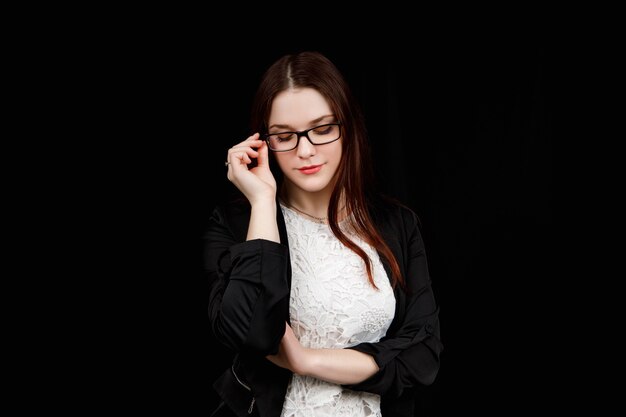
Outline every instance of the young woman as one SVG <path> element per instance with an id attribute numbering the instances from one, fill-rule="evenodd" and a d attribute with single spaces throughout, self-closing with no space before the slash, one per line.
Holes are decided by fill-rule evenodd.
<path id="1" fill-rule="evenodd" d="M 213 386 L 223 401 L 214 415 L 305 416 L 413 416 L 416 386 L 432 384 L 437 374 L 442 346 L 439 336 L 438 308 L 434 298 L 417 217 L 410 209 L 374 194 L 371 187 L 371 167 L 364 122 L 346 82 L 336 67 L 324 56 L 313 51 L 282 57 L 266 71 L 255 97 L 252 112 L 253 135 L 229 149 L 226 159 L 227 177 L 245 195 L 245 203 L 219 206 L 214 210 L 206 237 L 205 259 L 210 281 L 209 315 L 214 336 L 235 353 L 234 361 Z"/>

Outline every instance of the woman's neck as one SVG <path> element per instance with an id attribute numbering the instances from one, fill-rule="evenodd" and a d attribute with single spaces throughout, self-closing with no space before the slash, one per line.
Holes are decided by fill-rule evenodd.
<path id="1" fill-rule="evenodd" d="M 285 205 L 292 208 L 301 213 L 317 219 L 322 219 L 327 220 L 328 212 L 332 190 L 323 190 L 313 193 L 304 191 L 294 187 L 283 186 L 280 194 L 280 198 Z M 340 210 L 344 205 L 345 204 L 340 204 Z"/>
<path id="2" fill-rule="evenodd" d="M 318 193 L 295 193 L 283 192 L 280 197 L 284 204 L 301 212 L 317 218 L 326 218 L 328 213 L 328 209 L 330 198 L 323 195 L 318 195 Z"/>

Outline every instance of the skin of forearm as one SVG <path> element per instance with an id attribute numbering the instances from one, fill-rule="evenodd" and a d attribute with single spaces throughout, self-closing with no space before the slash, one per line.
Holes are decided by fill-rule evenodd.
<path id="1" fill-rule="evenodd" d="M 354 384 L 362 382 L 376 373 L 379 369 L 373 357 L 367 354 L 351 349 L 306 349 L 306 353 L 307 359 L 304 361 L 302 369 L 298 369 L 299 373 L 337 384 Z"/>
<path id="2" fill-rule="evenodd" d="M 276 220 L 276 206 L 274 200 L 254 203 L 251 208 L 251 216 L 247 236 L 247 240 L 262 239 L 280 243 L 280 240 L 278 228 Z"/>

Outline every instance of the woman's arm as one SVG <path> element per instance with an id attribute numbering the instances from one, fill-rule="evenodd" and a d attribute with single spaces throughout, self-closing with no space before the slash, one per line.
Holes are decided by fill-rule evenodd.
<path id="1" fill-rule="evenodd" d="M 280 240 L 278 228 L 276 220 L 276 203 L 274 199 L 269 199 L 267 200 L 259 201 L 254 203 L 251 208 L 251 213 L 247 236 L 247 240 L 262 239 L 278 243 L 280 243 Z"/>
<path id="2" fill-rule="evenodd" d="M 227 158 L 228 177 L 248 199 L 250 207 L 233 204 L 214 210 L 205 236 L 204 259 L 209 282 L 209 316 L 213 333 L 220 342 L 237 352 L 252 352 L 265 355 L 277 352 L 280 341 L 284 333 L 284 323 L 288 313 L 289 292 L 287 282 L 290 271 L 288 248 L 281 244 L 276 219 L 276 184 L 269 169 L 267 145 L 255 134 L 229 150 Z M 252 158 L 257 158 L 257 166 L 249 168 Z"/>
<path id="3" fill-rule="evenodd" d="M 397 246 L 403 250 L 396 252 L 406 279 L 407 291 L 397 292 L 397 300 L 402 303 L 403 319 L 393 331 L 377 343 L 364 343 L 348 348 L 372 356 L 380 370 L 366 380 L 356 384 L 348 384 L 345 388 L 398 397 L 406 390 L 421 385 L 428 385 L 433 383 L 440 367 L 440 353 L 444 349 L 440 339 L 439 320 L 439 309 L 434 296 L 428 269 L 424 244 L 419 229 L 417 216 L 411 210 L 401 209 L 394 226 L 390 228 L 393 235 L 398 236 Z"/>
<path id="4" fill-rule="evenodd" d="M 378 371 L 378 367 L 372 356 L 355 350 L 343 349 L 312 349 L 301 346 L 290 326 L 286 324 L 286 329 L 277 355 L 273 355 L 266 357 L 278 366 L 288 369 L 297 374 L 309 376 L 337 384 L 355 384 L 363 381 L 372 376 Z"/>
<path id="5" fill-rule="evenodd" d="M 229 149 L 227 158 L 228 170 L 227 177 L 246 197 L 252 207 L 247 240 L 263 239 L 279 243 L 280 239 L 276 220 L 276 207 L 275 200 L 277 185 L 269 166 L 268 147 L 265 142 L 259 139 L 259 134 L 255 133 L 244 141 Z M 252 158 L 256 158 L 256 166 L 250 168 L 249 166 L 252 162 Z"/>
<path id="6" fill-rule="evenodd" d="M 254 239 L 246 241 L 246 229 L 250 230 L 248 222 L 250 218 L 250 208 L 245 204 L 234 204 L 223 207 L 217 207 L 211 216 L 208 229 L 204 237 L 205 244 L 204 249 L 205 270 L 209 284 L 209 301 L 208 310 L 212 331 L 218 341 L 236 352 L 256 352 L 264 356 L 276 353 L 284 332 L 285 321 L 288 315 L 289 291 L 287 281 L 290 271 L 289 253 L 287 246 L 265 239 Z"/>

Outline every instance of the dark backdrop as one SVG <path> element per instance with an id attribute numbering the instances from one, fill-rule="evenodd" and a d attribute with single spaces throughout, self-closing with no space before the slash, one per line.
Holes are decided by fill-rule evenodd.
<path id="1" fill-rule="evenodd" d="M 445 415 L 452 408 L 477 413 L 530 409 L 539 389 L 541 330 L 541 295 L 552 268 L 547 256 L 552 249 L 551 104 L 551 70 L 545 45 L 537 41 L 501 39 L 496 36 L 479 39 L 459 38 L 399 44 L 358 43 L 251 43 L 221 48 L 179 38 L 148 51 L 150 64 L 129 73 L 131 104 L 136 94 L 150 134 L 166 140 L 146 140 L 139 178 L 148 179 L 136 188 L 154 187 L 158 216 L 145 210 L 145 218 L 154 219 L 149 228 L 157 232 L 159 263 L 164 265 L 145 281 L 157 294 L 151 301 L 160 314 L 148 310 L 141 325 L 157 329 L 151 356 L 137 352 L 137 362 L 151 361 L 140 374 L 148 381 L 148 401 L 186 413 L 197 409 L 201 414 L 216 403 L 210 384 L 226 365 L 221 347 L 210 336 L 207 315 L 207 284 L 201 270 L 201 237 L 212 207 L 233 191 L 223 163 L 228 148 L 248 136 L 249 102 L 264 69 L 282 54 L 310 49 L 325 53 L 346 76 L 365 113 L 380 190 L 404 201 L 420 215 L 435 293 L 441 308 L 441 333 L 444 347 L 438 379 L 415 400 L 422 415 Z"/>

